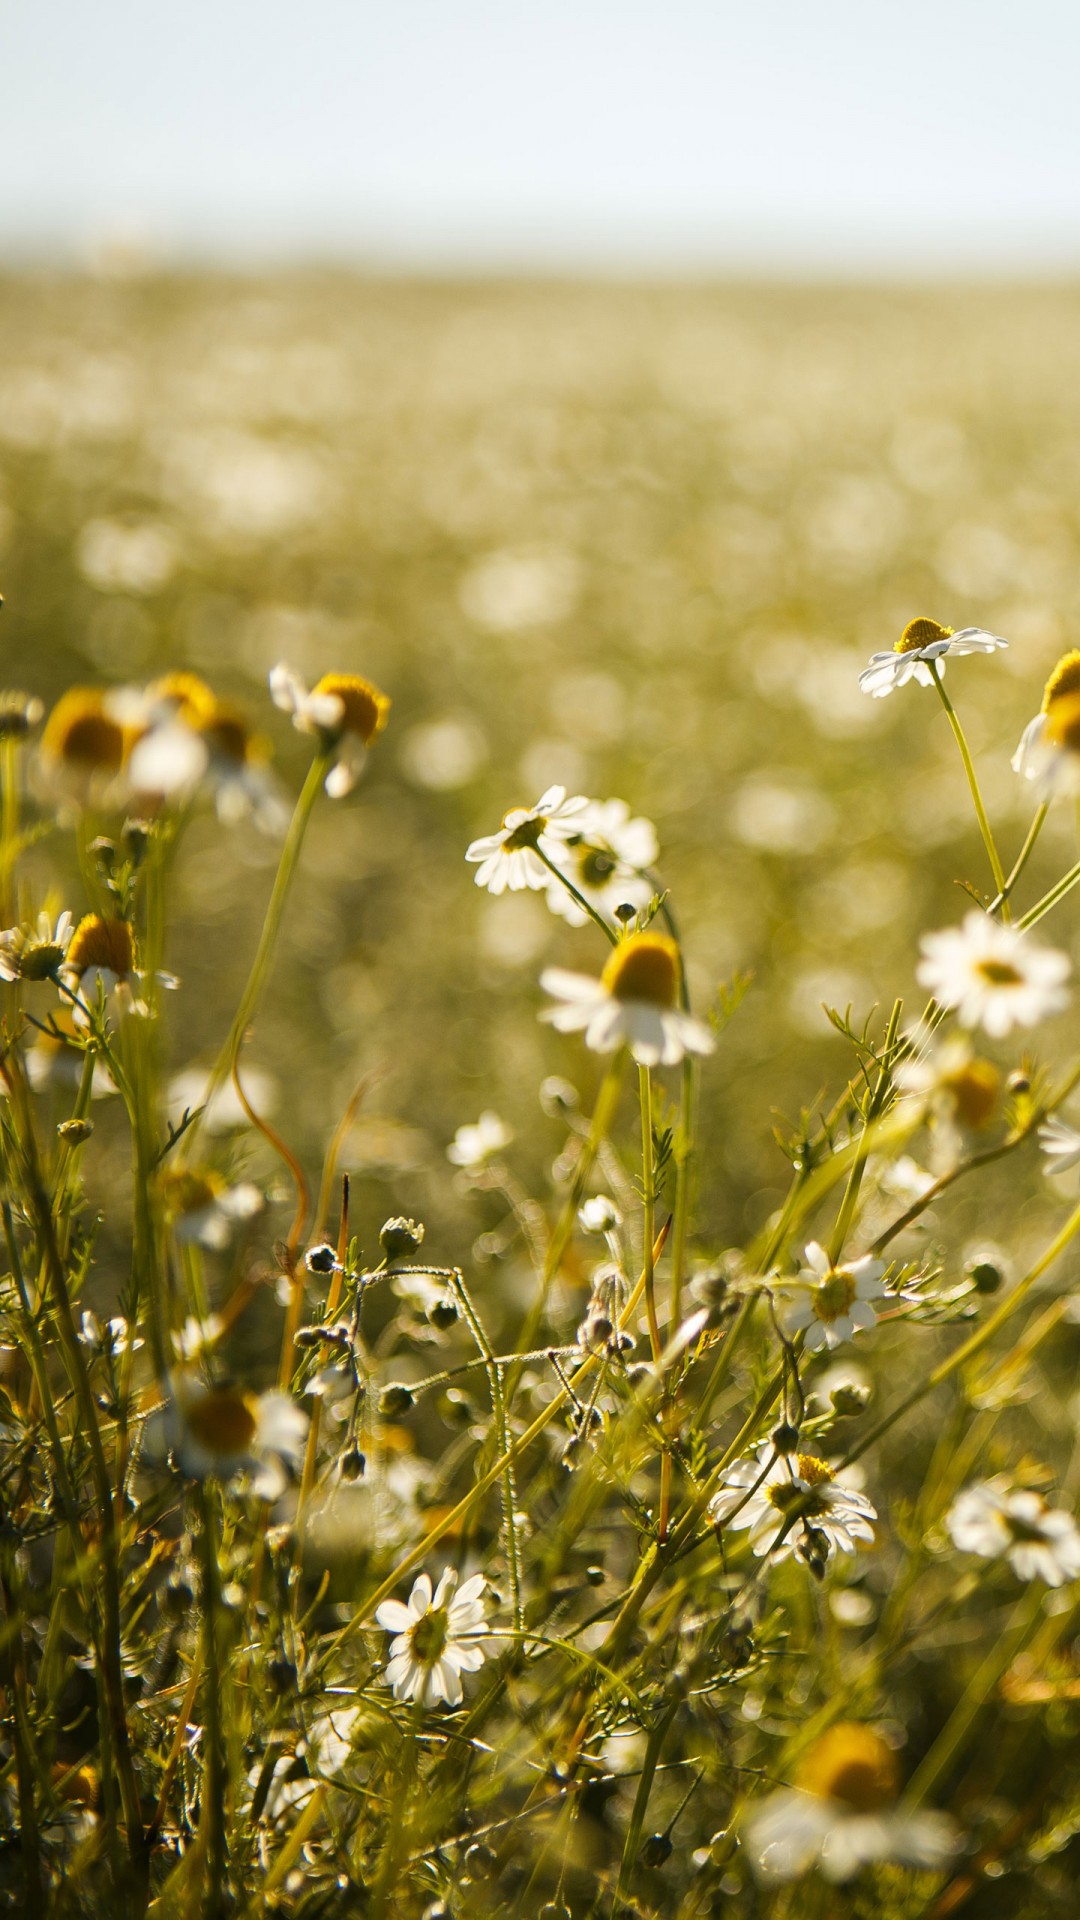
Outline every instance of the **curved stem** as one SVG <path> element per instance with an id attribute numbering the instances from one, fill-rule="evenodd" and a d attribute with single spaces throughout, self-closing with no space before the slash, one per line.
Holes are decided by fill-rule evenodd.
<path id="1" fill-rule="evenodd" d="M 1049 811 L 1049 802 L 1044 802 L 1037 809 L 1020 852 L 1000 894 L 990 905 L 988 911 L 992 913 L 997 911 L 1011 895 L 1033 850 Z"/>
<path id="2" fill-rule="evenodd" d="M 962 727 L 945 687 L 936 661 L 930 663 L 930 672 L 947 715 L 962 758 L 978 822 L 1001 903 L 1003 917 L 1007 923 L 1011 917 L 1008 905 L 1008 893 L 1004 873 L 982 799 L 974 766 Z"/>
<path id="3" fill-rule="evenodd" d="M 618 945 L 619 936 L 616 930 L 611 927 L 555 863 L 537 846 L 535 850 L 538 857 L 580 907 L 601 930 L 612 945 Z"/>

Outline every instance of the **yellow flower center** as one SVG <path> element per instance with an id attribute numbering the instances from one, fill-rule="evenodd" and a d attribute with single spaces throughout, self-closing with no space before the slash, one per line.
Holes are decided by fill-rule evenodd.
<path id="1" fill-rule="evenodd" d="M 946 1093 L 950 1096 L 957 1115 L 964 1125 L 974 1130 L 985 1128 L 994 1113 L 1000 1089 L 1000 1075 L 991 1062 L 977 1057 L 943 1077 L 941 1084 Z"/>
<path id="2" fill-rule="evenodd" d="M 335 730 L 340 733 L 349 732 L 356 734 L 366 746 L 381 732 L 387 721 L 391 703 L 373 684 L 360 676 L 331 673 L 321 677 L 313 689 L 314 695 L 336 697 L 342 704 L 342 716 Z"/>
<path id="3" fill-rule="evenodd" d="M 573 849 L 573 858 L 577 873 L 577 883 L 581 888 L 595 890 L 602 889 L 618 869 L 618 859 L 608 850 L 582 842 Z"/>
<path id="4" fill-rule="evenodd" d="M 869 1728 L 859 1723 L 840 1723 L 830 1729 L 814 1743 L 800 1764 L 795 1783 L 802 1789 L 819 1797 L 841 1801 L 855 1813 L 871 1813 L 895 1801 L 899 1787 L 899 1777 L 895 1757 L 882 1739 Z"/>
<path id="5" fill-rule="evenodd" d="M 503 847 L 505 851 L 512 852 L 536 847 L 540 837 L 548 823 L 547 816 L 536 814 L 531 812 L 508 832 Z M 509 820 L 518 809 L 511 809 L 503 818 L 502 827 L 505 832 Z"/>
<path id="6" fill-rule="evenodd" d="M 63 694 L 51 713 L 42 736 L 42 754 L 46 758 L 88 771 L 116 772 L 121 767 L 129 739 L 124 727 L 106 712 L 102 693 L 97 689 L 76 687 Z"/>
<path id="7" fill-rule="evenodd" d="M 177 1168 L 164 1173 L 161 1184 L 165 1208 L 171 1217 L 195 1213 L 212 1204 L 225 1188 L 222 1176 L 210 1169 Z"/>
<path id="8" fill-rule="evenodd" d="M 253 742 L 244 718 L 236 709 L 214 701 L 209 711 L 197 720 L 198 729 L 212 751 L 239 767 L 244 767 L 252 756 Z"/>
<path id="9" fill-rule="evenodd" d="M 856 1297 L 856 1286 L 849 1273 L 844 1270 L 834 1270 L 814 1288 L 814 1308 L 817 1319 L 824 1323 L 831 1323 L 847 1312 Z"/>
<path id="10" fill-rule="evenodd" d="M 1072 649 L 1060 658 L 1046 683 L 1042 704 L 1042 712 L 1048 713 L 1055 702 L 1069 696 L 1080 694 L 1080 650 Z"/>
<path id="11" fill-rule="evenodd" d="M 977 963 L 975 970 L 989 985 L 996 987 L 1011 987 L 1023 984 L 1024 976 L 1011 962 L 988 958 Z"/>
<path id="12" fill-rule="evenodd" d="M 1045 733 L 1054 745 L 1072 752 L 1080 752 L 1080 692 L 1069 691 L 1056 696 L 1045 710 Z"/>
<path id="13" fill-rule="evenodd" d="M 908 623 L 893 650 L 900 654 L 904 654 L 917 651 L 936 642 L 950 638 L 954 630 L 926 617 L 919 617 Z"/>
<path id="14" fill-rule="evenodd" d="M 171 705 L 178 716 L 192 725 L 196 725 L 213 714 L 217 704 L 215 695 L 205 681 L 198 675 L 190 671 L 178 670 L 161 677 L 150 685 L 148 692 L 152 699 Z"/>
<path id="15" fill-rule="evenodd" d="M 132 926 L 124 920 L 103 918 L 90 913 L 81 920 L 70 943 L 67 958 L 68 964 L 80 977 L 91 967 L 107 968 L 121 978 L 126 978 L 134 969 L 134 947 Z"/>
<path id="16" fill-rule="evenodd" d="M 257 1422 L 254 1397 L 233 1388 L 221 1388 L 178 1397 L 185 1422 L 193 1439 L 210 1453 L 223 1460 L 244 1452 L 249 1448 L 256 1432 Z"/>
<path id="17" fill-rule="evenodd" d="M 663 1008 L 675 1007 L 679 982 L 679 956 L 675 941 L 663 934 L 647 931 L 630 935 L 613 950 L 603 970 L 602 980 L 609 993 L 618 1000 L 644 1002 Z"/>
<path id="18" fill-rule="evenodd" d="M 448 1639 L 448 1610 L 443 1607 L 425 1612 L 411 1630 L 412 1651 L 416 1659 L 425 1664 L 432 1664 L 441 1657 Z"/>
<path id="19" fill-rule="evenodd" d="M 826 1462 L 819 1457 L 811 1454 L 799 1453 L 796 1457 L 796 1468 L 798 1477 L 812 1487 L 833 1482 L 834 1476 L 833 1471 Z"/>

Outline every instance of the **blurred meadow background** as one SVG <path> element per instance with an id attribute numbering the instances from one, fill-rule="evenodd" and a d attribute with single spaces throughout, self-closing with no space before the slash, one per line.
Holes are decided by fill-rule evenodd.
<path id="1" fill-rule="evenodd" d="M 274 1077 L 290 1137 L 311 1169 L 360 1075 L 382 1070 L 347 1143 L 369 1231 L 389 1212 L 417 1213 L 449 1248 L 476 1233 L 476 1198 L 460 1203 L 443 1153 L 457 1126 L 494 1106 L 516 1133 L 523 1177 L 534 1186 L 564 1140 L 535 1093 L 547 1074 L 578 1078 L 587 1102 L 598 1068 L 534 1020 L 543 963 L 582 965 L 582 942 L 533 893 L 493 900 L 473 886 L 464 846 L 551 783 L 627 801 L 655 820 L 702 1002 L 738 972 L 754 980 L 704 1088 L 701 1235 L 716 1248 L 746 1239 L 778 1203 L 788 1171 L 771 1129 L 847 1076 L 847 1052 L 821 1006 L 883 1011 L 910 982 L 918 929 L 952 920 L 964 902 L 952 882 L 983 862 L 955 746 L 931 693 L 872 702 L 857 687 L 858 668 L 917 612 L 1006 634 L 1011 646 L 993 675 L 963 661 L 949 675 L 1007 851 L 1019 848 L 1029 804 L 1007 762 L 1050 664 L 1076 636 L 1080 422 L 1080 296 L 1068 289 L 865 289 L 406 282 L 313 272 L 237 278 L 99 272 L 7 275 L 0 289 L 0 442 L 6 670 L 50 701 L 70 682 L 142 680 L 173 666 L 202 672 L 267 735 L 286 786 L 300 782 L 305 749 L 266 695 L 267 670 L 282 657 L 311 677 L 333 666 L 366 672 L 393 694 L 393 719 L 356 797 L 318 811 L 274 983 L 249 1056 Z M 273 840 L 200 818 L 182 859 L 169 958 L 185 987 L 170 1020 L 175 1068 L 212 1057 L 250 962 L 277 857 Z M 1067 807 L 1051 814 L 1030 884 L 1067 863 L 1074 829 Z"/>

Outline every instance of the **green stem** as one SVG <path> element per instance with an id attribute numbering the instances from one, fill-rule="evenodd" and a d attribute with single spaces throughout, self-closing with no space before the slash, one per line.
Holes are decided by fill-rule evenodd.
<path id="1" fill-rule="evenodd" d="M 663 1351 L 656 1308 L 653 1245 L 655 1234 L 655 1175 L 654 1168 L 650 1069 L 640 1064 L 638 1069 L 642 1151 L 644 1260 L 644 1293 L 653 1363 L 659 1363 Z"/>
<path id="2" fill-rule="evenodd" d="M 664 1741 L 676 1716 L 682 1698 L 678 1695 L 667 1707 L 650 1730 L 631 1817 L 624 1845 L 612 1911 L 612 1920 L 616 1920 L 627 1896 L 630 1881 L 636 1861 L 657 1766 Z"/>
<path id="3" fill-rule="evenodd" d="M 7 735 L 0 744 L 0 865 L 0 926 L 7 928 L 15 920 L 14 871 L 18 830 L 19 800 L 17 743 L 13 736 Z"/>
<path id="4" fill-rule="evenodd" d="M 320 752 L 313 760 L 290 822 L 258 945 L 246 985 L 225 1042 L 210 1076 L 202 1109 L 203 1117 L 230 1073 L 264 988 L 283 919 L 285 908 L 314 806 L 332 760 L 330 752 Z M 201 1116 L 196 1116 L 185 1137 L 182 1149 L 187 1160 L 201 1125 Z"/>
<path id="5" fill-rule="evenodd" d="M 943 1729 L 911 1778 L 903 1797 L 904 1807 L 915 1808 L 928 1796 L 957 1753 L 981 1711 L 989 1702 L 994 1688 L 1034 1628 L 1042 1611 L 1043 1595 L 1041 1588 L 1034 1584 L 1016 1605 L 1010 1627 L 994 1644 L 973 1675 Z"/>
<path id="6" fill-rule="evenodd" d="M 611 927 L 568 878 L 541 849 L 538 845 L 535 849 L 538 857 L 580 907 L 600 929 L 612 945 L 617 945 L 619 941 L 619 933 Z"/>
<path id="7" fill-rule="evenodd" d="M 1020 852 L 1000 894 L 990 905 L 988 911 L 992 913 L 998 910 L 1011 895 L 1022 873 L 1033 850 L 1049 811 L 1049 802 L 1044 802 L 1037 809 Z"/>
<path id="8" fill-rule="evenodd" d="M 199 1484 L 200 1542 L 202 1552 L 204 1703 L 206 1749 L 204 1759 L 204 1828 L 206 1835 L 207 1883 L 206 1917 L 211 1920 L 225 1911 L 228 1866 L 225 1809 L 226 1775 L 221 1689 L 221 1589 L 215 1506 L 208 1486 Z"/>
<path id="9" fill-rule="evenodd" d="M 974 766 L 962 727 L 945 687 L 937 662 L 930 662 L 930 671 L 956 740 L 966 773 L 978 822 L 1002 906 L 1003 917 L 1007 923 L 1011 917 L 1009 909 L 1005 877 L 981 795 Z"/>
<path id="10" fill-rule="evenodd" d="M 522 1603 L 516 1505 L 516 1487 L 501 1372 L 487 1333 L 470 1297 L 461 1274 L 455 1270 L 454 1284 L 471 1331 L 483 1358 L 488 1377 L 499 1452 L 505 1463 L 501 1481 L 508 1569 L 514 1625 L 519 1632 L 524 1627 L 524 1616 Z"/>
<path id="11" fill-rule="evenodd" d="M 1080 880 L 1080 862 L 1078 862 L 1046 893 L 1038 903 L 1024 914 L 1017 923 L 1021 930 L 1026 930 L 1037 923 L 1075 887 Z"/>
<path id="12" fill-rule="evenodd" d="M 829 1249 L 830 1263 L 835 1266 L 842 1253 L 855 1211 L 868 1155 L 868 1141 L 870 1130 L 883 1111 L 892 1085 L 892 1057 L 902 1005 L 898 999 L 893 1005 L 881 1057 L 883 1062 L 876 1086 L 867 1104 L 858 1150 L 852 1163 Z"/>

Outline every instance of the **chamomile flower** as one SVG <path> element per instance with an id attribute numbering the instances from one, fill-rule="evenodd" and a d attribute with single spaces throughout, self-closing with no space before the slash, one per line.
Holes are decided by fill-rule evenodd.
<path id="1" fill-rule="evenodd" d="M 876 1323 L 876 1307 L 871 1303 L 887 1295 L 882 1279 L 886 1263 L 866 1256 L 834 1266 L 824 1248 L 814 1241 L 805 1248 L 806 1265 L 797 1281 L 781 1284 L 775 1289 L 778 1313 L 786 1335 L 803 1332 L 808 1350 L 836 1349 L 860 1330 L 872 1330 Z"/>
<path id="2" fill-rule="evenodd" d="M 228 825 L 250 817 L 258 829 L 274 835 L 283 831 L 289 814 L 268 764 L 268 746 L 253 736 L 240 710 L 221 701 L 198 675 L 173 672 L 152 684 L 143 693 L 142 732 L 129 756 L 128 777 L 132 792 L 158 800 L 190 799 L 200 787 L 213 794 L 219 819 Z"/>
<path id="3" fill-rule="evenodd" d="M 42 910 L 34 924 L 26 923 L 0 932 L 0 978 L 9 981 L 38 981 L 54 977 L 66 958 L 73 931 L 73 917 L 69 911 L 62 912 L 54 925 L 48 913 Z"/>
<path id="4" fill-rule="evenodd" d="M 172 1374 L 164 1406 L 145 1423 L 143 1453 L 151 1459 L 170 1456 L 181 1473 L 197 1482 L 212 1478 L 222 1481 L 245 1475 L 255 1496 L 268 1501 L 278 1500 L 288 1484 L 289 1472 L 298 1473 L 302 1465 L 309 1418 L 288 1394 L 275 1391 L 256 1396 L 237 1387 L 214 1387 L 188 1371 Z"/>
<path id="5" fill-rule="evenodd" d="M 552 874 L 540 854 L 557 864 L 564 858 L 567 843 L 585 833 L 591 820 L 593 803 L 583 796 L 567 797 L 563 786 L 551 786 L 531 809 L 516 808 L 505 814 L 500 831 L 473 841 L 466 850 L 465 859 L 478 867 L 474 882 L 497 896 L 505 891 L 544 890 L 552 882 Z"/>
<path id="6" fill-rule="evenodd" d="M 281 663 L 270 672 L 269 681 L 273 702 L 283 711 L 290 713 L 298 730 L 318 737 L 324 750 L 335 752 L 335 761 L 323 782 L 328 796 L 344 797 L 353 789 L 363 770 L 369 747 L 386 725 L 391 703 L 372 683 L 356 674 L 325 673 L 310 690 L 293 670 Z"/>
<path id="7" fill-rule="evenodd" d="M 385 1677 L 397 1700 L 415 1700 L 423 1707 L 441 1699 L 454 1706 L 463 1701 L 462 1673 L 477 1671 L 487 1657 L 481 1642 L 487 1627 L 483 1603 L 486 1581 L 482 1574 L 473 1575 L 459 1587 L 456 1571 L 446 1568 L 433 1595 L 429 1575 L 421 1574 L 415 1583 L 407 1604 L 392 1600 L 383 1601 L 376 1611 L 377 1623 L 393 1636 Z"/>
<path id="8" fill-rule="evenodd" d="M 1056 1117 L 1050 1117 L 1038 1127 L 1037 1137 L 1046 1159 L 1045 1172 L 1050 1175 L 1062 1175 L 1080 1165 L 1080 1133 Z"/>
<path id="9" fill-rule="evenodd" d="M 599 979 L 560 969 L 546 969 L 540 984 L 559 1004 L 540 1015 L 562 1032 L 583 1031 L 587 1047 L 607 1054 L 626 1044 L 639 1065 L 676 1065 L 687 1053 L 710 1054 L 716 1044 L 709 1028 L 679 1007 L 680 962 L 677 945 L 667 935 L 648 931 L 629 935 L 614 948 Z"/>
<path id="10" fill-rule="evenodd" d="M 90 914 L 82 919 L 70 939 L 65 962 L 58 975 L 68 995 L 73 996 L 72 1013 L 77 1026 L 86 1026 L 100 991 L 111 1008 L 118 1014 L 148 1012 L 147 1004 L 139 997 L 144 979 L 136 970 L 133 928 L 127 920 Z M 176 986 L 173 975 L 159 974 L 158 981 L 161 986 Z"/>
<path id="11" fill-rule="evenodd" d="M 261 1191 L 249 1181 L 230 1186 L 216 1170 L 204 1167 L 167 1169 L 160 1182 L 165 1215 L 179 1244 L 198 1244 L 206 1249 L 221 1250 L 227 1246 L 237 1224 L 254 1216 L 264 1205 Z"/>
<path id="12" fill-rule="evenodd" d="M 142 728 L 125 714 L 122 697 L 116 692 L 79 686 L 66 690 L 48 717 L 39 746 L 39 770 L 48 796 L 77 808 L 117 803 L 124 795 L 123 771 L 129 753 Z"/>
<path id="13" fill-rule="evenodd" d="M 898 1091 L 921 1101 L 934 1125 L 948 1129 L 951 1135 L 966 1131 L 983 1131 L 997 1113 L 1001 1091 L 1001 1073 L 990 1060 L 977 1056 L 967 1035 L 951 1035 L 935 1054 L 926 1057 L 915 1051 L 898 1064 L 894 1077 Z"/>
<path id="14" fill-rule="evenodd" d="M 619 798 L 591 804 L 587 828 L 560 847 L 554 861 L 585 901 L 611 925 L 617 924 L 616 908 L 626 905 L 639 909 L 647 906 L 655 889 L 642 871 L 655 865 L 659 852 L 655 826 L 645 818 L 631 818 L 628 805 Z M 559 881 L 548 873 L 547 901 L 551 910 L 574 925 L 586 925 L 589 915 Z"/>
<path id="15" fill-rule="evenodd" d="M 976 909 L 967 915 L 961 927 L 924 935 L 921 944 L 923 956 L 915 977 L 943 1005 L 954 1010 L 962 1026 L 982 1026 L 992 1038 L 1004 1038 L 1015 1025 L 1032 1026 L 1064 1008 L 1069 998 L 1065 982 L 1071 970 L 1068 958 L 1061 952 L 1034 944 L 1021 930 L 1002 925 Z"/>
<path id="16" fill-rule="evenodd" d="M 1061 658 L 1047 681 L 1040 710 L 1025 728 L 1011 764 L 1021 777 L 1034 783 L 1038 799 L 1044 803 L 1060 792 L 1074 793 L 1080 790 L 1080 650 L 1073 649 Z"/>
<path id="17" fill-rule="evenodd" d="M 908 623 L 892 650 L 872 654 L 869 665 L 859 674 L 859 687 L 866 693 L 878 698 L 887 696 L 913 679 L 926 687 L 934 684 L 935 673 L 942 674 L 946 655 L 989 654 L 1008 645 L 1007 641 L 978 628 L 967 628 L 957 631 L 928 618 L 918 618 Z"/>
<path id="18" fill-rule="evenodd" d="M 748 1530 L 753 1554 L 781 1559 L 794 1552 L 820 1571 L 831 1553 L 852 1553 L 860 1543 L 873 1543 L 876 1509 L 861 1491 L 839 1481 L 827 1462 L 813 1454 L 778 1455 L 768 1443 L 753 1455 L 731 1465 L 707 1508 L 714 1526 Z"/>
<path id="19" fill-rule="evenodd" d="M 453 1141 L 447 1149 L 447 1158 L 454 1164 L 468 1171 L 478 1170 L 500 1155 L 513 1139 L 513 1134 L 494 1110 L 485 1110 L 480 1116 L 478 1122 L 464 1125 L 457 1130 Z"/>
<path id="20" fill-rule="evenodd" d="M 894 1755 L 883 1739 L 866 1724 L 839 1722 L 830 1728 L 811 1745 L 797 1769 L 795 1785 L 772 1794 L 751 1810 L 746 1823 L 746 1848 L 761 1880 L 794 1880 L 818 1866 L 827 1880 L 843 1883 L 873 1862 L 890 1861 L 921 1868 L 941 1867 L 956 1850 L 960 1840 L 953 1822 L 940 1812 L 908 1811 L 897 1804 L 900 1782 Z"/>
<path id="21" fill-rule="evenodd" d="M 1071 1514 L 1061 1509 L 1049 1508 L 1039 1494 L 1030 1490 L 1010 1490 L 1006 1482 L 999 1478 L 965 1487 L 950 1507 L 945 1524 L 955 1546 L 989 1560 L 1004 1557 L 1015 1574 L 1022 1580 L 1042 1579 L 1048 1586 L 1057 1587 L 1080 1576 L 1080 1533 Z"/>

